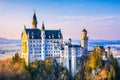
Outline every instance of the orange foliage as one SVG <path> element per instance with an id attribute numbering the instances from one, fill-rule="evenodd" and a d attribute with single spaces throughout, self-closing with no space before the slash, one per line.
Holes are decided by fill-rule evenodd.
<path id="1" fill-rule="evenodd" d="M 22 80 L 20 79 L 24 76 L 25 79 L 27 76 L 27 79 L 31 77 L 30 76 L 29 74 L 22 65 L 21 63 L 15 62 L 17 63 L 12 63 L 12 59 L 8 59 L 4 60 L 0 60 L 0 80 L 5 80 L 6 78 L 10 80 L 14 80 L 18 79 Z"/>

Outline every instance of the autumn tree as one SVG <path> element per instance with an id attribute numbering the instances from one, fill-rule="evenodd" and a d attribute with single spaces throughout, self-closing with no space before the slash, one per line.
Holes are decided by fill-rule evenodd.
<path id="1" fill-rule="evenodd" d="M 99 68 L 102 66 L 102 56 L 101 58 L 102 55 L 100 54 L 104 53 L 100 51 L 103 51 L 101 49 L 97 49 L 95 48 L 91 54 L 90 57 L 90 66 L 92 69 Z"/>
<path id="2" fill-rule="evenodd" d="M 49 62 L 48 58 L 46 61 L 46 70 L 49 75 L 51 73 L 50 68 L 51 68 Z"/>
<path id="3" fill-rule="evenodd" d="M 113 67 L 116 74 L 115 78 L 116 80 L 120 80 L 120 68 L 118 64 L 117 59 L 114 58 L 112 54 L 111 53 L 110 58 L 111 64 Z"/>
<path id="4" fill-rule="evenodd" d="M 13 63 L 14 62 L 18 62 L 20 59 L 19 53 L 15 53 L 13 57 L 12 58 Z"/>

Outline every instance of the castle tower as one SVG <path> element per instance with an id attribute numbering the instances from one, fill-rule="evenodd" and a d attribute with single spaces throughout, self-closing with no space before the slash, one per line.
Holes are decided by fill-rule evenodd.
<path id="1" fill-rule="evenodd" d="M 84 53 L 87 54 L 88 52 L 88 43 L 87 30 L 85 29 L 83 29 L 81 39 L 81 47 L 85 48 L 84 49 Z"/>
<path id="2" fill-rule="evenodd" d="M 45 29 L 43 21 L 42 23 L 41 34 L 41 38 L 42 42 L 41 44 L 41 48 L 42 52 L 41 50 L 41 56 L 42 60 L 45 60 Z"/>
<path id="3" fill-rule="evenodd" d="M 35 11 L 34 10 L 34 14 L 32 20 L 32 29 L 36 29 L 37 27 L 37 19 Z"/>
<path id="4" fill-rule="evenodd" d="M 26 65 L 28 65 L 29 61 L 29 56 L 28 51 L 29 53 L 28 48 L 28 44 L 29 46 L 28 39 L 29 41 L 29 36 L 30 35 L 26 34 L 26 26 L 24 26 L 24 29 L 21 35 L 21 41 L 22 39 L 21 43 L 22 41 L 22 47 L 21 45 L 22 49 L 21 57 L 25 59 Z"/>
<path id="5" fill-rule="evenodd" d="M 65 48 L 64 54 L 64 58 L 63 67 L 66 67 L 68 71 L 69 74 L 71 72 L 70 67 L 71 63 L 70 65 L 70 52 L 69 45 L 67 43 L 64 48 Z"/>
<path id="6" fill-rule="evenodd" d="M 76 74 L 76 55 L 77 51 L 76 48 L 73 47 L 71 51 L 71 74 L 73 78 Z"/>
<path id="7" fill-rule="evenodd" d="M 110 47 L 107 47 L 107 58 L 111 57 L 110 56 Z"/>

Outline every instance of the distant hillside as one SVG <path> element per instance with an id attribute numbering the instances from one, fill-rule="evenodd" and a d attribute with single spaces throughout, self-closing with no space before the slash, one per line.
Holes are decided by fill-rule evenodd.
<path id="1" fill-rule="evenodd" d="M 6 53 L 11 53 L 20 52 L 21 48 L 21 40 L 17 40 L 2 38 L 0 38 L 0 54 L 3 53 L 1 54 Z M 112 51 L 116 53 L 119 53 L 120 51 L 120 40 L 89 40 L 88 46 L 89 44 L 89 49 L 90 51 L 94 49 L 95 46 L 104 46 L 105 47 L 110 46 Z M 81 44 L 80 40 L 78 39 L 72 39 L 72 43 L 75 44 Z M 63 41 L 67 41 L 69 40 L 65 40 Z"/>
<path id="2" fill-rule="evenodd" d="M 93 46 L 97 45 L 101 46 L 114 45 L 120 45 L 120 40 L 89 40 L 89 45 Z"/>
<path id="3" fill-rule="evenodd" d="M 3 38 L 0 38 L 0 44 L 21 44 L 21 41 L 19 40 L 15 40 Z"/>
<path id="4" fill-rule="evenodd" d="M 21 47 L 21 41 L 19 40 L 15 40 L 3 38 L 0 38 L 0 59 L 5 59 L 11 57 L 13 56 L 11 55 L 15 55 L 13 54 L 17 52 L 20 53 Z"/>

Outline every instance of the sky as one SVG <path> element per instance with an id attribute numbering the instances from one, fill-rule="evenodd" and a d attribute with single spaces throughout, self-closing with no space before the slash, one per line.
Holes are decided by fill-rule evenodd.
<path id="1" fill-rule="evenodd" d="M 43 21 L 44 21 L 45 27 L 45 29 L 61 29 L 62 33 L 64 38 L 80 39 L 81 35 L 81 31 L 85 28 L 88 32 L 89 39 L 95 39 L 114 40 L 120 40 L 120 0 L 0 0 L 0 37 L 11 39 L 21 39 L 21 34 L 24 28 L 24 24 L 25 26 L 26 24 L 27 28 L 31 28 L 31 24 L 34 11 L 35 8 L 35 10 L 38 22 L 38 28 L 41 28 L 42 22 Z"/>

